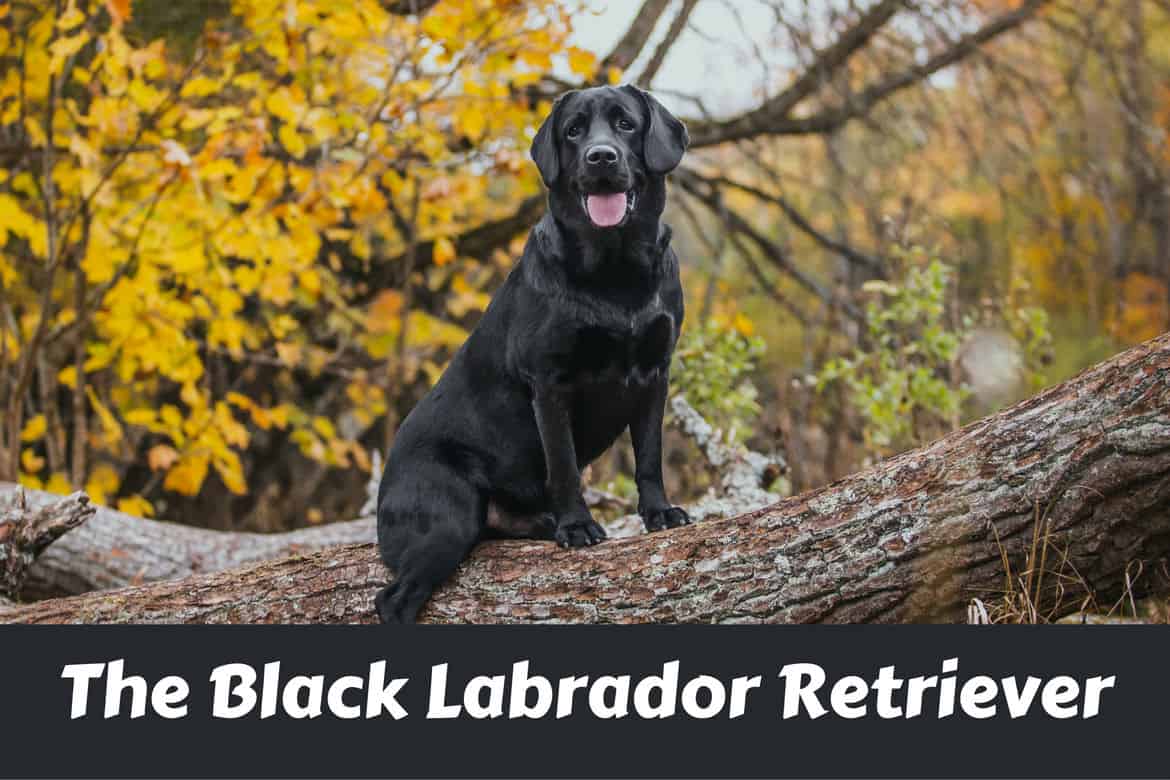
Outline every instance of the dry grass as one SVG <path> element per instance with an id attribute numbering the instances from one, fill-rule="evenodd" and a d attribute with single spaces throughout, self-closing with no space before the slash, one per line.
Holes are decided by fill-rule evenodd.
<path id="1" fill-rule="evenodd" d="M 1120 597 L 1110 605 L 1099 604 L 1094 590 L 1069 558 L 1067 545 L 1061 547 L 1052 533 L 1052 522 L 1037 504 L 1031 544 L 1022 569 L 1014 570 L 1009 556 L 993 525 L 1005 575 L 1003 590 L 987 594 L 987 599 L 973 598 L 968 606 L 968 624 L 1124 623 L 1170 623 L 1170 599 L 1165 594 L 1170 591 L 1170 569 L 1164 560 L 1152 575 L 1140 561 L 1131 562 L 1125 573 L 1125 586 Z M 1138 599 L 1135 595 L 1140 582 L 1163 595 Z"/>

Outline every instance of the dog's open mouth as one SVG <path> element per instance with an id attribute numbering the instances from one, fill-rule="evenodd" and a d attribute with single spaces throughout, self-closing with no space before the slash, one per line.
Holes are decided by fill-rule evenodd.
<path id="1" fill-rule="evenodd" d="M 621 225 L 635 208 L 636 202 L 636 193 L 631 190 L 626 192 L 601 194 L 603 193 L 587 194 L 583 199 L 583 205 L 592 223 L 598 227 L 615 227 Z"/>

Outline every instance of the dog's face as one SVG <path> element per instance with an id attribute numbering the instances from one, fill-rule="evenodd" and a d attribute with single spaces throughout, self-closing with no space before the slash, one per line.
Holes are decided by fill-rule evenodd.
<path id="1" fill-rule="evenodd" d="M 650 95 L 634 86 L 592 88 L 565 93 L 555 103 L 552 112 L 534 137 L 531 153 L 550 192 L 550 207 L 558 220 L 582 231 L 614 231 L 633 223 L 657 220 L 663 210 L 665 198 L 664 177 L 679 164 L 689 142 L 685 126 Z"/>

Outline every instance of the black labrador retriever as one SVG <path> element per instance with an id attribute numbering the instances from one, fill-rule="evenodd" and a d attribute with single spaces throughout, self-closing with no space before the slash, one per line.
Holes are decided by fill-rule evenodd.
<path id="1" fill-rule="evenodd" d="M 688 524 L 689 516 L 666 499 L 662 471 L 662 427 L 670 361 L 685 312 L 677 258 L 670 246 L 671 229 L 659 221 L 665 205 L 665 176 L 678 165 L 689 143 L 685 126 L 647 93 L 631 85 L 571 91 L 560 97 L 533 140 L 531 154 L 549 191 L 549 211 L 532 231 L 522 256 L 439 381 L 406 418 L 397 433 L 380 485 L 377 516 L 380 553 L 396 578 L 375 600 L 382 622 L 413 622 L 434 588 L 447 579 L 480 539 L 496 536 L 553 539 L 567 548 L 595 544 L 606 537 L 582 498 L 581 471 L 629 428 L 635 455 L 639 510 L 648 531 Z"/>

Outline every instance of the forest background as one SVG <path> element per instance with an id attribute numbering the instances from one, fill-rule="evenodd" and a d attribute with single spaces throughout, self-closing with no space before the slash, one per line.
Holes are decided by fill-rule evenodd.
<path id="1" fill-rule="evenodd" d="M 805 491 L 947 432 L 1170 328 L 1170 8 L 1166 0 L 826 0 L 438 0 L 3 0 L 0 16 L 0 478 L 63 494 L 78 489 L 131 515 L 219 529 L 277 531 L 355 517 L 373 466 L 405 415 L 441 372 L 514 262 L 545 201 L 527 146 L 557 93 L 579 86 L 631 82 L 652 90 L 690 126 L 692 150 L 673 179 L 669 214 L 687 288 L 688 318 L 672 385 L 731 444 L 778 455 L 774 493 Z M 717 478 L 688 437 L 671 431 L 666 467 L 676 500 L 694 500 Z M 620 511 L 632 493 L 632 458 L 625 442 L 591 468 L 587 479 Z"/>

